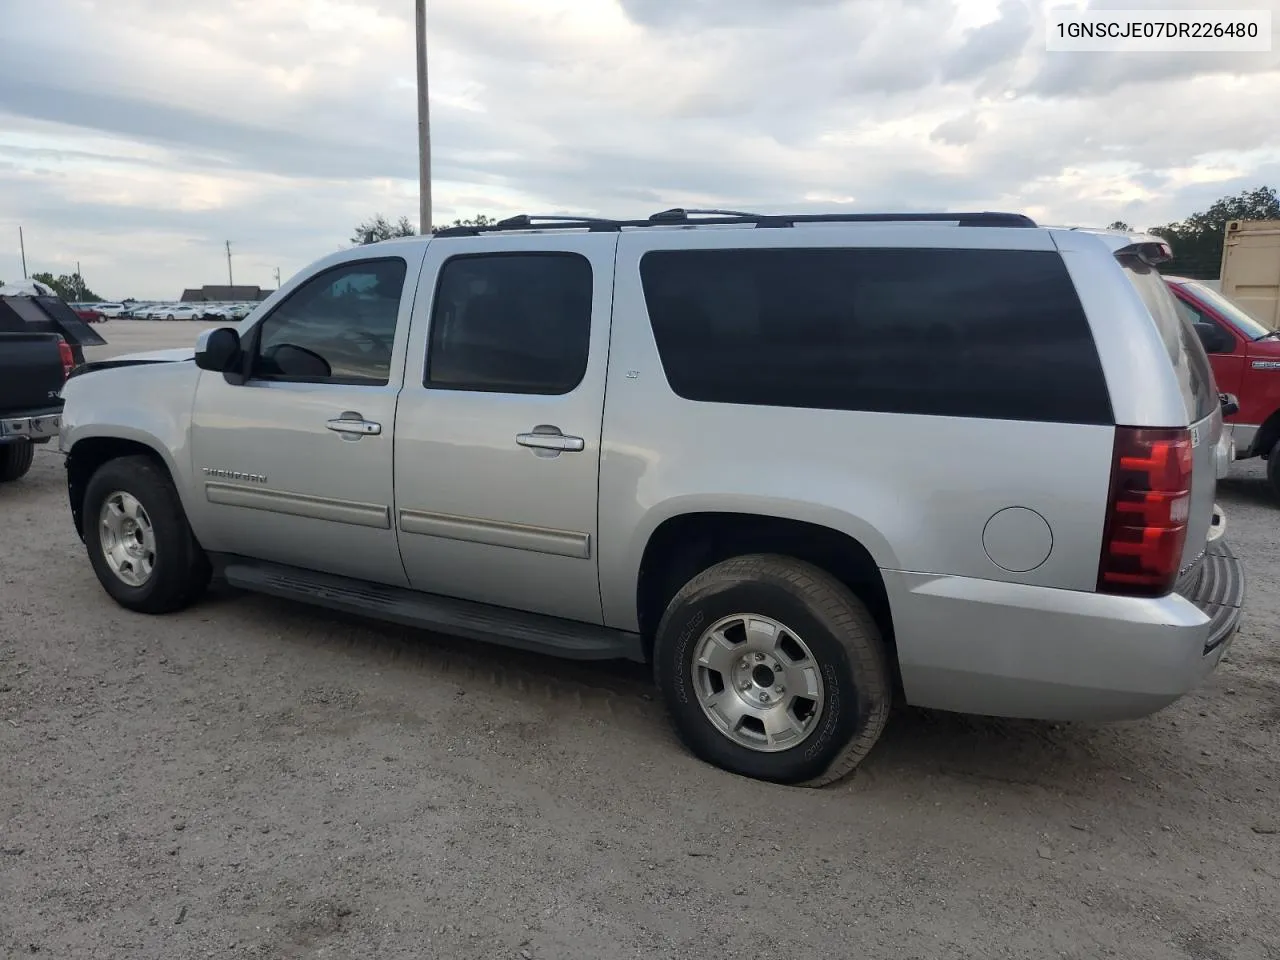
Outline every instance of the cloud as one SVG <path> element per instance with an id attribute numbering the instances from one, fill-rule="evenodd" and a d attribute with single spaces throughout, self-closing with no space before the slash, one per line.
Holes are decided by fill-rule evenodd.
<path id="1" fill-rule="evenodd" d="M 773 210 L 1006 208 L 1057 221 L 1159 223 L 1178 218 L 1244 186 L 1276 180 L 1280 131 L 1266 122 L 1280 93 L 1278 56 L 1047 54 L 1043 40 L 1046 1 L 1003 0 L 430 0 L 432 152 L 437 223 L 478 213 L 560 212 L 639 217 L 673 205 L 715 205 Z M 17 275 L 16 226 L 24 226 L 32 268 L 65 272 L 78 259 L 94 287 L 112 296 L 163 296 L 225 276 L 224 240 L 231 240 L 238 278 L 267 285 L 276 266 L 286 275 L 346 242 L 353 224 L 376 212 L 417 219 L 417 139 L 412 7 L 406 0 L 219 0 L 191 6 L 166 0 L 6 0 L 6 53 L 0 60 L 0 280 Z"/>

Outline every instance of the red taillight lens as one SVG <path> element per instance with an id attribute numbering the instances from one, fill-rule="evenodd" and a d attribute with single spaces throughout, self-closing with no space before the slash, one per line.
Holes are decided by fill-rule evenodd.
<path id="1" fill-rule="evenodd" d="M 65 339 L 59 338 L 59 349 L 63 371 L 64 382 L 75 365 L 74 355 L 72 349 Z"/>
<path id="2" fill-rule="evenodd" d="M 1137 596 L 1163 596 L 1174 588 L 1186 539 L 1191 492 L 1193 457 L 1190 430 L 1183 428 L 1116 428 L 1111 484 L 1098 581 L 1099 592 Z"/>

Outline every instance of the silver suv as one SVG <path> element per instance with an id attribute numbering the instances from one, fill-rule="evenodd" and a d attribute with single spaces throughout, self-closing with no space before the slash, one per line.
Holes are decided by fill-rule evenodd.
<path id="1" fill-rule="evenodd" d="M 429 629 L 579 659 L 648 661 L 682 739 L 698 757 L 745 776 L 791 784 L 824 785 L 850 772 L 877 742 L 893 702 L 1008 717 L 1099 721 L 1148 715 L 1186 693 L 1218 664 L 1238 622 L 1245 584 L 1214 504 L 1222 409 L 1205 352 L 1154 269 L 1171 251 L 1158 237 L 1042 227 L 1017 214 L 767 216 L 676 210 L 638 221 L 526 217 L 335 252 L 293 278 L 238 326 L 204 333 L 194 349 L 85 365 L 66 384 L 62 437 L 73 518 L 104 589 L 125 608 L 159 615 L 191 604 L 215 574 L 234 586 Z"/>

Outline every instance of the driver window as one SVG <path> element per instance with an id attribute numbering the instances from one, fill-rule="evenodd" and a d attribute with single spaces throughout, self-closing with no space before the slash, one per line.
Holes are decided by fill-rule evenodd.
<path id="1" fill-rule="evenodd" d="M 303 284 L 262 321 L 251 375 L 256 379 L 372 385 L 387 385 L 406 268 L 405 260 L 398 258 L 356 261 L 327 270 Z"/>

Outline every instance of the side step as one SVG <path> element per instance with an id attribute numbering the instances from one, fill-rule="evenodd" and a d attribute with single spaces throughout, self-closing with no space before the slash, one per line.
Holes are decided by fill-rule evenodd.
<path id="1" fill-rule="evenodd" d="M 434 632 L 576 660 L 604 660 L 621 659 L 646 662 L 639 634 L 573 621 L 407 590 L 353 579 L 237 557 L 215 557 L 215 565 L 225 581 L 234 587 Z"/>

